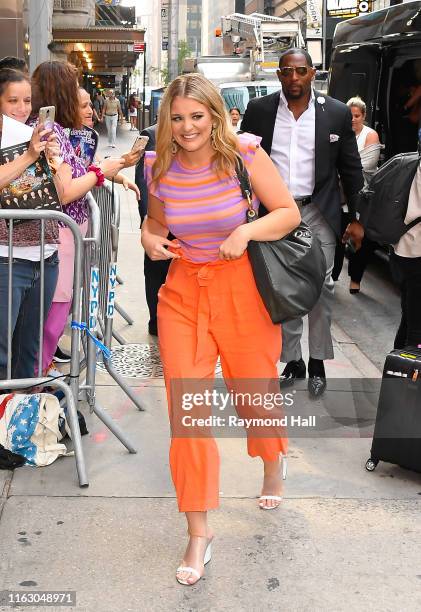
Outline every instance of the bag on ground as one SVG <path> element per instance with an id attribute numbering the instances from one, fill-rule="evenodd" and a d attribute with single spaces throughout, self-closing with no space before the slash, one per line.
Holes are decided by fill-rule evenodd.
<path id="1" fill-rule="evenodd" d="M 394 350 L 386 357 L 384 368 L 370 458 L 366 466 L 368 470 L 372 471 L 380 460 L 398 465 L 417 472 L 421 472 L 421 348 L 408 347 L 403 350 Z"/>
<path id="2" fill-rule="evenodd" d="M 64 413 L 57 398 L 53 395 L 45 393 L 37 394 L 12 394 L 4 407 L 4 412 L 0 419 L 0 443 L 8 450 L 25 457 L 27 465 L 44 466 L 51 464 L 57 457 L 67 454 L 66 445 L 58 443 L 62 436 L 59 430 L 59 417 L 64 417 Z M 4 396 L 0 396 L 0 402 Z"/>

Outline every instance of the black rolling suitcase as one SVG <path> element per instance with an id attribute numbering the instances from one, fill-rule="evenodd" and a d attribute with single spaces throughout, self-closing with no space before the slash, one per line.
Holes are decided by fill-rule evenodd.
<path id="1" fill-rule="evenodd" d="M 378 405 L 370 458 L 366 463 L 366 469 L 373 472 L 379 461 L 389 462 L 414 471 L 421 472 L 421 348 L 408 347 L 403 350 L 394 350 L 386 357 Z"/>

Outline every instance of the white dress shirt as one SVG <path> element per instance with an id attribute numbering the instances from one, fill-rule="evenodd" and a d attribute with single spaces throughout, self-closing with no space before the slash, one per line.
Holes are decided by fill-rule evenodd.
<path id="1" fill-rule="evenodd" d="M 275 124 L 271 152 L 271 158 L 294 198 L 298 198 L 311 195 L 314 189 L 315 179 L 315 99 L 314 90 L 312 89 L 308 107 L 296 121 L 289 107 L 286 99 L 281 89 L 279 104 Z"/>

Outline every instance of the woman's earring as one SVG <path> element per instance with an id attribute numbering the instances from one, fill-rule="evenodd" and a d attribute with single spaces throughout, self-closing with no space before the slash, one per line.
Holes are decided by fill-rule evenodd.
<path id="1" fill-rule="evenodd" d="M 178 146 L 174 138 L 173 138 L 171 142 L 171 151 L 172 155 L 176 155 L 178 151 Z"/>
<path id="2" fill-rule="evenodd" d="M 211 132 L 211 146 L 216 150 L 217 150 L 216 139 L 216 130 L 215 126 L 213 126 Z"/>

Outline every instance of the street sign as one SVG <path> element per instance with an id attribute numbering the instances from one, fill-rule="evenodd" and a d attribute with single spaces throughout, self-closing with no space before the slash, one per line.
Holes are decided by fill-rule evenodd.
<path id="1" fill-rule="evenodd" d="M 145 42 L 134 42 L 133 45 L 133 52 L 136 53 L 144 53 L 145 49 Z"/>
<path id="2" fill-rule="evenodd" d="M 323 29 L 323 20 L 322 18 L 323 4 L 322 0 L 307 0 L 307 21 L 306 38 L 311 40 L 314 39 L 321 39 L 323 36 L 322 27 Z"/>
<path id="3" fill-rule="evenodd" d="M 161 0 L 161 30 L 162 50 L 168 50 L 169 36 L 169 0 Z"/>

